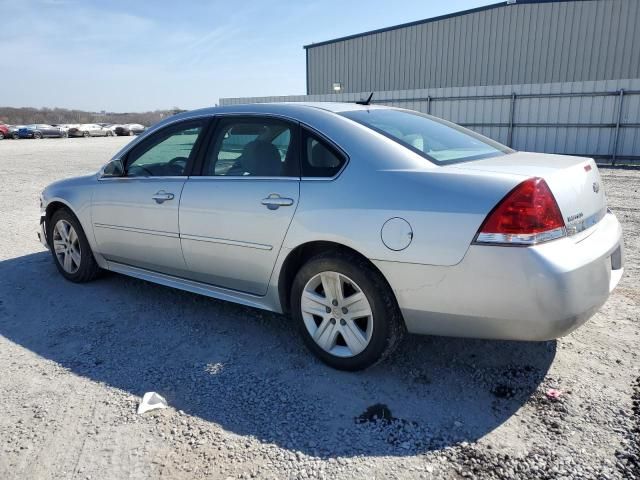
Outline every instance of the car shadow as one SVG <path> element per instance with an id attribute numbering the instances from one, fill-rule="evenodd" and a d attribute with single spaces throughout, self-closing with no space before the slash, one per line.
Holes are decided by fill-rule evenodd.
<path id="1" fill-rule="evenodd" d="M 140 396 L 147 391 L 157 391 L 166 397 L 171 406 L 239 435 L 251 436 L 287 449 L 321 457 L 368 455 L 410 455 L 478 439 L 506 421 L 525 403 L 540 384 L 555 357 L 556 342 L 510 342 L 411 336 L 391 359 L 365 371 L 354 373 L 338 372 L 321 364 L 305 349 L 290 321 L 286 317 L 163 287 L 111 273 L 89 284 L 73 284 L 61 278 L 46 251 L 0 262 L 0 334 L 15 343 L 61 365 L 76 374 Z"/>

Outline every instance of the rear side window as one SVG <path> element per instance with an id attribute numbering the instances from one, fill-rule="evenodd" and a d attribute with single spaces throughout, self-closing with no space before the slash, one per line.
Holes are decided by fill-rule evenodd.
<path id="1" fill-rule="evenodd" d="M 311 132 L 304 130 L 303 135 L 302 175 L 302 177 L 323 178 L 331 178 L 338 174 L 346 161 L 345 157 L 326 142 Z"/>
<path id="2" fill-rule="evenodd" d="M 204 171 L 204 176 L 255 177 L 297 177 L 299 169 L 293 132 L 294 126 L 287 122 L 277 119 L 257 118 L 223 119 L 219 123 L 212 147 L 205 162 Z"/>

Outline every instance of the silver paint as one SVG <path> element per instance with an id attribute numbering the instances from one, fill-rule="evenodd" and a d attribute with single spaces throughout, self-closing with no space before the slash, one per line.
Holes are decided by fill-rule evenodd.
<path id="1" fill-rule="evenodd" d="M 347 166 L 333 179 L 197 177 L 99 178 L 101 173 L 57 182 L 47 187 L 42 196 L 42 216 L 53 202 L 62 203 L 76 215 L 83 228 L 98 264 L 104 268 L 165 285 L 282 313 L 278 281 L 286 259 L 298 247 L 309 242 L 325 241 L 348 247 L 372 261 L 393 289 L 409 332 L 417 333 L 533 340 L 558 337 L 572 330 L 594 313 L 617 284 L 623 269 L 611 270 L 612 256 L 623 256 L 620 224 L 612 214 L 597 216 L 607 208 L 603 188 L 594 193 L 592 185 L 600 180 L 597 168 L 591 159 L 519 152 L 504 156 L 438 167 L 386 137 L 335 113 L 365 107 L 352 104 L 296 104 L 241 105 L 208 109 L 176 115 L 142 133 L 113 158 L 121 158 L 138 143 L 168 125 L 187 119 L 225 115 L 266 115 L 293 120 L 316 130 L 349 156 Z M 568 235 L 533 246 L 510 247 L 473 244 L 480 225 L 498 202 L 519 183 L 534 176 L 544 178 L 554 195 L 564 218 L 579 212 L 595 220 L 580 231 L 567 228 Z M 412 241 L 405 249 L 396 251 L 386 247 L 381 236 L 382 225 L 398 216 L 411 225 Z M 161 192 L 175 196 L 159 203 L 153 198 Z M 267 199 L 286 199 L 274 208 Z"/>

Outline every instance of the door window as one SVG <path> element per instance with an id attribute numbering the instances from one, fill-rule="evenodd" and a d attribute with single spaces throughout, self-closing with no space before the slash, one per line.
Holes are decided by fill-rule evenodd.
<path id="1" fill-rule="evenodd" d="M 204 127 L 204 121 L 192 121 L 168 127 L 158 132 L 132 150 L 128 155 L 127 162 L 126 176 L 130 177 L 151 176 L 182 176 L 186 174 L 186 168 L 195 153 L 195 147 Z"/>
<path id="2" fill-rule="evenodd" d="M 225 119 L 220 122 L 205 164 L 203 175 L 208 176 L 293 177 L 297 177 L 299 169 L 298 160 L 294 143 L 294 127 L 289 123 L 275 119 L 252 119 Z"/>

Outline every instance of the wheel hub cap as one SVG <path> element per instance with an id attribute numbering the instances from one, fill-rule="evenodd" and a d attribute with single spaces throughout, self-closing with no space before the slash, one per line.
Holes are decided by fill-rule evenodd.
<path id="1" fill-rule="evenodd" d="M 56 224 L 53 230 L 52 242 L 55 255 L 58 262 L 65 272 L 72 274 L 76 273 L 79 268 L 81 261 L 81 252 L 78 235 L 72 225 L 65 220 L 59 220 Z"/>
<path id="2" fill-rule="evenodd" d="M 313 340 L 325 351 L 333 355 L 341 357 L 352 357 L 362 352 L 368 345 L 371 340 L 373 328 L 373 320 L 371 306 L 366 296 L 359 286 L 351 279 L 345 275 L 335 272 L 322 272 L 311 278 L 306 284 L 302 294 L 301 303 L 302 316 L 306 327 Z"/>

